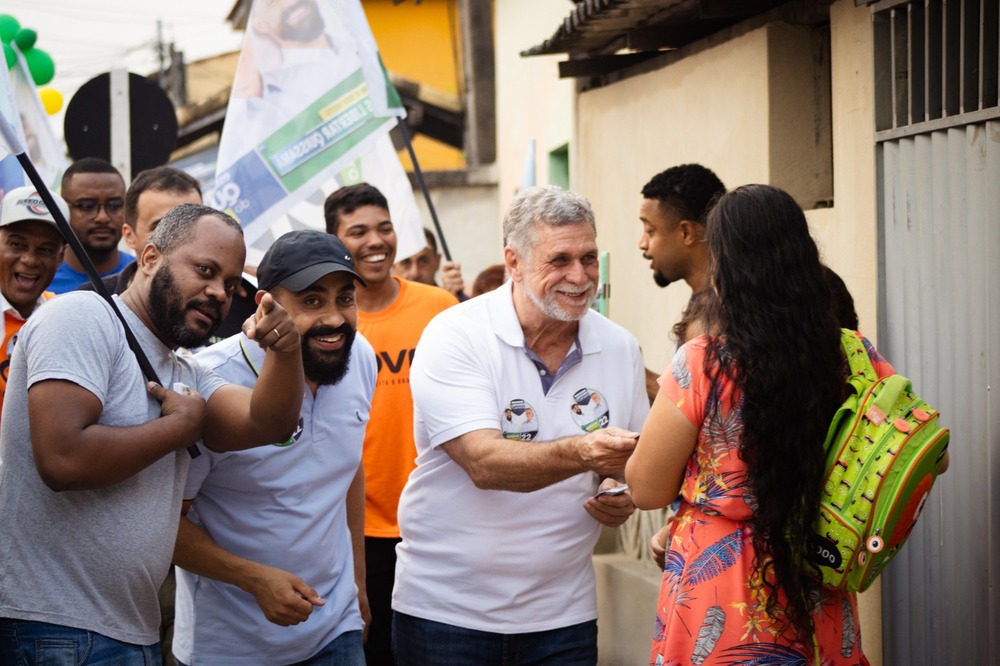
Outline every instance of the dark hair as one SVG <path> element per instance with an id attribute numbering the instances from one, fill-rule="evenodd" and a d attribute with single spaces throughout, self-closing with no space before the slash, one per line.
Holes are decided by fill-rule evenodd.
<path id="1" fill-rule="evenodd" d="M 642 189 L 641 193 L 644 198 L 656 200 L 663 206 L 673 211 L 682 220 L 689 220 L 705 225 L 706 215 L 713 202 L 726 191 L 724 185 L 712 170 L 698 164 L 685 164 L 670 168 L 655 175 Z"/>
<path id="2" fill-rule="evenodd" d="M 126 194 L 124 211 L 125 222 L 135 231 L 138 201 L 142 193 L 150 190 L 183 193 L 196 192 L 201 196 L 201 188 L 199 183 L 196 179 L 185 172 L 171 167 L 163 166 L 148 169 L 141 171 L 132 182 Z"/>
<path id="3" fill-rule="evenodd" d="M 190 242 L 197 222 L 205 216 L 215 217 L 233 228 L 243 235 L 242 227 L 236 220 L 227 214 L 205 205 L 189 203 L 185 203 L 177 206 L 168 212 L 148 237 L 147 244 L 154 245 L 162 255 L 169 255 L 177 248 Z"/>
<path id="4" fill-rule="evenodd" d="M 678 347 L 694 337 L 691 333 L 691 327 L 697 324 L 701 324 L 701 330 L 704 331 L 704 325 L 713 304 L 713 293 L 708 289 L 693 293 L 684 309 L 680 318 L 673 327 L 672 331 Z"/>
<path id="5" fill-rule="evenodd" d="M 87 157 L 76 161 L 69 165 L 63 174 L 61 182 L 61 189 L 65 189 L 73 176 L 77 174 L 96 173 L 108 173 L 116 175 L 124 181 L 118 169 L 114 167 L 111 163 L 101 158 Z"/>
<path id="6" fill-rule="evenodd" d="M 803 211 L 785 191 L 766 185 L 746 185 L 721 197 L 707 216 L 707 238 L 710 254 L 710 275 L 717 294 L 708 329 L 719 334 L 709 339 L 706 367 L 712 379 L 712 395 L 719 396 L 722 376 L 731 379 L 739 392 L 743 426 L 740 454 L 748 469 L 746 484 L 754 503 L 751 523 L 758 576 L 755 583 L 768 589 L 766 609 L 770 617 L 790 623 L 802 641 L 809 643 L 813 628 L 811 612 L 819 584 L 809 575 L 816 568 L 805 559 L 807 539 L 816 518 L 825 468 L 824 441 L 831 420 L 842 399 L 844 381 L 839 326 L 832 309 L 830 291 Z M 778 613 L 779 587 L 788 600 Z"/>
<path id="7" fill-rule="evenodd" d="M 349 214 L 361 207 L 369 205 L 389 211 L 387 199 L 378 189 L 367 183 L 364 182 L 343 187 L 335 191 L 328 196 L 324 205 L 324 212 L 327 233 L 337 235 L 341 214 Z"/>
<path id="8" fill-rule="evenodd" d="M 823 266 L 824 275 L 831 293 L 833 312 L 841 328 L 847 328 L 853 330 L 857 330 L 859 326 L 859 320 L 855 308 L 853 299 L 846 285 L 839 275 L 827 266 Z"/>
<path id="9" fill-rule="evenodd" d="M 505 264 L 496 264 L 488 267 L 481 271 L 475 279 L 472 288 L 472 297 L 477 296 L 495 290 L 504 283 L 506 275 Z"/>
<path id="10" fill-rule="evenodd" d="M 428 228 L 424 226 L 423 230 L 426 241 L 429 248 L 431 248 L 434 254 L 437 254 L 438 250 L 437 242 L 435 237 L 432 231 Z"/>

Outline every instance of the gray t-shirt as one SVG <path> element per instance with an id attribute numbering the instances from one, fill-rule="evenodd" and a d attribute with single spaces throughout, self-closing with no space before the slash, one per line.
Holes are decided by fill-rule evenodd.
<path id="1" fill-rule="evenodd" d="M 54 492 L 40 479 L 32 452 L 28 417 L 27 388 L 38 382 L 55 379 L 73 382 L 94 394 L 104 406 L 99 423 L 110 426 L 134 426 L 160 416 L 160 404 L 146 392 L 146 383 L 120 324 L 108 304 L 94 292 L 73 292 L 55 298 L 38 309 L 23 327 L 13 353 L 0 430 L 0 617 L 39 621 L 94 631 L 123 642 L 146 645 L 158 642 L 159 610 L 156 592 L 167 574 L 173 551 L 189 457 L 184 449 L 165 456 L 131 478 L 112 486 L 94 490 Z M 121 300 L 116 301 L 164 386 L 172 388 L 178 381 L 198 391 L 207 400 L 225 381 L 188 358 L 178 356 L 155 337 Z M 59 405 L 50 405 L 51 418 L 59 418 Z"/>

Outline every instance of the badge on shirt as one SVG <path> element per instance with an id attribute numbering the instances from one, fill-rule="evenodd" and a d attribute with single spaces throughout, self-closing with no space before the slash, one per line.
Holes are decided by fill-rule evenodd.
<path id="1" fill-rule="evenodd" d="M 506 439 L 521 441 L 531 441 L 538 433 L 538 417 L 536 411 L 524 399 L 512 399 L 502 413 L 500 422 L 503 435 Z"/>
<path id="2" fill-rule="evenodd" d="M 593 388 L 581 388 L 573 394 L 574 401 L 570 406 L 574 422 L 585 432 L 591 432 L 608 426 L 610 418 L 608 405 L 602 394 Z"/>
<path id="3" fill-rule="evenodd" d="M 300 416 L 295 430 L 289 439 L 281 443 L 276 443 L 272 446 L 283 448 L 291 446 L 298 442 L 303 432 L 303 418 Z"/>

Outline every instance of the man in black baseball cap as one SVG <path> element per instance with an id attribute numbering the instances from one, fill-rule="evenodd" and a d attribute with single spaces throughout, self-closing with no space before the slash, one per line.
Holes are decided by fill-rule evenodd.
<path id="1" fill-rule="evenodd" d="M 306 229 L 285 234 L 273 243 L 258 266 L 258 285 L 286 309 L 301 335 L 305 385 L 299 427 L 289 440 L 256 451 L 229 455 L 208 452 L 191 462 L 183 512 L 193 505 L 201 527 L 182 516 L 174 559 L 179 568 L 174 653 L 182 663 L 213 663 L 225 659 L 320 663 L 364 664 L 363 629 L 370 622 L 363 566 L 355 567 L 354 553 L 363 554 L 365 501 L 362 447 L 376 381 L 377 363 L 371 345 L 356 333 L 355 283 L 364 284 L 346 247 L 333 235 Z M 198 353 L 196 359 L 232 383 L 253 386 L 261 368 L 262 353 L 241 333 Z M 283 627 L 300 624 L 293 632 Z"/>

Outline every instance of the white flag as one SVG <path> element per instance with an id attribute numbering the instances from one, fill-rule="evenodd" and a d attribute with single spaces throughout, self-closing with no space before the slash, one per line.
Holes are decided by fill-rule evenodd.
<path id="1" fill-rule="evenodd" d="M 339 174 L 376 149 L 404 110 L 382 66 L 359 0 L 302 0 L 288 9 L 277 3 L 253 3 L 221 137 L 212 204 L 234 216 L 243 226 L 248 246 L 265 236 L 276 237 L 278 229 L 296 222 L 282 217 L 308 198 L 313 209 L 319 199 L 318 223 L 322 225 L 322 186 L 337 182 Z M 410 203 L 402 203 L 386 192 L 391 208 L 415 206 L 409 186 L 403 195 Z M 396 221 L 397 233 L 406 234 L 402 219 Z"/>
<path id="2" fill-rule="evenodd" d="M 10 78 L 4 62 L 0 66 L 3 71 L 0 75 L 0 196 L 8 190 L 25 185 L 26 177 L 19 163 L 14 155 L 24 152 L 24 136 Z"/>
<path id="3" fill-rule="evenodd" d="M 248 244 L 248 263 L 257 264 L 275 239 L 292 230 L 309 229 L 326 230 L 323 208 L 326 194 L 341 187 L 361 182 L 367 182 L 377 188 L 386 196 L 397 237 L 396 261 L 415 255 L 426 246 L 421 219 L 406 172 L 401 165 L 388 135 L 384 135 L 376 143 L 374 150 L 359 157 L 339 171 L 318 190 L 297 204 L 286 214 L 282 216 L 254 241 Z"/>
<path id="4" fill-rule="evenodd" d="M 64 152 L 52 128 L 48 115 L 45 110 L 25 59 L 15 45 L 14 49 L 17 54 L 18 63 L 10 72 L 11 83 L 23 133 L 25 151 L 44 182 L 51 191 L 59 191 L 62 175 L 68 165 Z"/>

